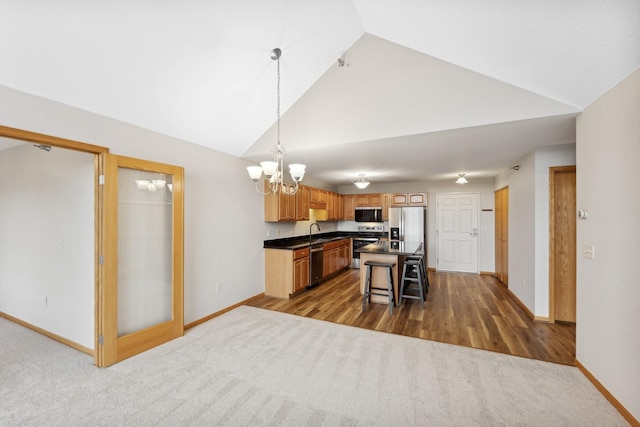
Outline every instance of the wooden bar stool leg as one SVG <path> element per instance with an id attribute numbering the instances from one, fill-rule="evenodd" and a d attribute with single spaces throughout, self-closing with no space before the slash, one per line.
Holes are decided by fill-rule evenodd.
<path id="1" fill-rule="evenodd" d="M 370 302 L 370 298 L 371 276 L 371 266 L 366 264 L 365 269 L 366 267 L 365 285 L 363 294 L 362 309 L 363 313 L 366 309 L 367 300 L 368 298 Z"/>

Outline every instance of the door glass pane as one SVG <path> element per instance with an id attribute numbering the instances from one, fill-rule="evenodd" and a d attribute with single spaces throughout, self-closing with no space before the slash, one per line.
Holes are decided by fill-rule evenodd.
<path id="1" fill-rule="evenodd" d="M 118 336 L 123 336 L 171 319 L 172 313 L 172 177 L 169 175 L 123 168 L 118 168 L 118 284 L 117 288 L 118 312 Z"/>

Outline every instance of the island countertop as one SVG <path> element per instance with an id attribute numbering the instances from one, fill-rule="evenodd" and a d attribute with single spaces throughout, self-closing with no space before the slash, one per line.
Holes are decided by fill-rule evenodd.
<path id="1" fill-rule="evenodd" d="M 361 247 L 355 251 L 358 252 L 362 255 L 367 254 L 376 254 L 400 256 L 405 256 L 414 255 L 418 250 L 423 250 L 421 242 L 406 242 L 402 241 L 398 242 L 386 242 L 374 243 Z"/>

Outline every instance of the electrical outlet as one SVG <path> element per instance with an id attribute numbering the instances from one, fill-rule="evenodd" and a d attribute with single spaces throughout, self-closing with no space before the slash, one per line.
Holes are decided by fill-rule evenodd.
<path id="1" fill-rule="evenodd" d="M 44 303 L 45 307 L 48 307 L 48 298 L 46 295 L 44 298 Z"/>
<path id="2" fill-rule="evenodd" d="M 215 286 L 215 293 L 220 293 L 221 291 L 221 283 L 216 283 Z"/>

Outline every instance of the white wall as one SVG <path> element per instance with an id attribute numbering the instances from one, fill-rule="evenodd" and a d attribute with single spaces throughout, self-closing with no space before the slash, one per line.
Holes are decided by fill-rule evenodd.
<path id="1" fill-rule="evenodd" d="M 42 328 L 91 349 L 94 345 L 94 208 L 93 202 L 94 182 L 94 155 L 56 148 L 49 152 L 39 150 L 26 143 L 0 153 L 0 311 Z"/>
<path id="2" fill-rule="evenodd" d="M 640 191 L 638 187 L 638 162 L 640 158 L 640 69 L 636 71 L 592 104 L 577 119 L 577 208 L 589 211 L 589 218 L 577 222 L 577 341 L 576 357 L 616 398 L 636 419 L 640 420 L 640 330 L 640 246 L 638 242 L 640 235 Z M 583 244 L 595 245 L 595 258 L 591 260 L 581 257 L 581 248 Z"/>
<path id="3" fill-rule="evenodd" d="M 403 192 L 426 192 L 428 196 L 427 205 L 427 245 L 428 249 L 427 258 L 428 267 L 436 268 L 436 193 L 474 192 L 479 194 L 479 220 L 478 267 L 481 272 L 495 272 L 495 260 L 494 203 L 494 179 L 478 179 L 468 178 L 470 183 L 463 185 L 455 184 L 455 180 L 445 181 L 430 181 L 378 184 L 372 183 L 364 190 L 359 190 L 352 184 L 338 187 L 338 192 L 344 194 L 386 193 Z M 482 212 L 483 209 L 491 209 L 491 212 Z M 487 231 L 483 231 L 483 226 L 487 227 Z"/>
<path id="4" fill-rule="evenodd" d="M 549 311 L 549 167 L 575 165 L 575 143 L 541 147 L 529 153 L 517 162 L 521 166 L 518 171 L 508 170 L 499 175 L 496 180 L 496 189 L 509 185 L 509 251 L 508 258 L 509 288 L 518 298 L 538 318 L 548 318 Z"/>
<path id="5" fill-rule="evenodd" d="M 185 168 L 185 324 L 194 321 L 264 291 L 264 261 L 262 243 L 265 232 L 262 197 L 257 195 L 245 169 L 250 163 L 241 159 L 140 128 L 0 86 L 0 124 L 102 146 L 109 147 L 112 153 L 181 166 Z M 215 293 L 215 283 L 221 283 L 221 293 Z"/>
<path id="6" fill-rule="evenodd" d="M 535 272 L 535 303 L 533 311 L 537 317 L 549 317 L 549 256 L 550 252 L 549 241 L 549 168 L 555 166 L 563 166 L 576 165 L 576 149 L 575 144 L 568 144 L 540 148 L 535 151 Z"/>

